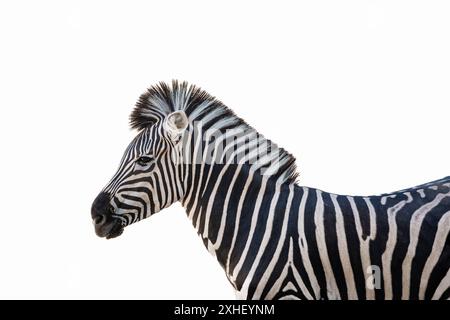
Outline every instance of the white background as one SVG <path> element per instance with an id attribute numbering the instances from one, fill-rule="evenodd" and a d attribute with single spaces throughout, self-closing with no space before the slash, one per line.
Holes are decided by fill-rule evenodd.
<path id="1" fill-rule="evenodd" d="M 450 3 L 446 1 L 152 1 L 78 1 L 1 1 L 0 6 L 0 132 L 1 150 L 0 181 L 0 298 L 234 298 L 234 294 L 221 268 L 207 252 L 179 204 L 126 229 L 122 237 L 108 241 L 96 237 L 90 219 L 91 202 L 115 171 L 123 151 L 135 133 L 128 129 L 128 117 L 139 95 L 154 82 L 175 78 L 197 84 L 216 96 L 262 133 L 295 155 L 301 174 L 299 183 L 332 192 L 348 194 L 378 194 L 421 184 L 450 174 L 449 124 L 450 120 Z"/>

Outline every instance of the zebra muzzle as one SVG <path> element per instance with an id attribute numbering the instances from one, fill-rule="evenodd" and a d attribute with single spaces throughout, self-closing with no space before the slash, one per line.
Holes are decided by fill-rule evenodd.
<path id="1" fill-rule="evenodd" d="M 106 193 L 102 192 L 97 197 L 92 204 L 91 213 L 92 220 L 94 225 L 96 234 L 100 237 L 104 237 L 108 239 L 114 238 L 122 234 L 124 227 L 122 221 L 116 217 L 114 217 L 114 210 L 110 203 L 110 195 Z"/>

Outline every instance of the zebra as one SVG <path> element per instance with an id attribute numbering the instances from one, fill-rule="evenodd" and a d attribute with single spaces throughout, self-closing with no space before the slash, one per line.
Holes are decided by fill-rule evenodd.
<path id="1" fill-rule="evenodd" d="M 373 196 L 351 196 L 334 194 L 300 185 L 294 156 L 260 134 L 217 99 L 198 87 L 174 80 L 170 85 L 162 82 L 151 87 L 140 96 L 130 117 L 130 125 L 139 132 L 126 149 L 117 171 L 92 204 L 91 214 L 97 236 L 109 239 L 120 236 L 125 227 L 150 216 L 179 200 L 208 251 L 216 257 L 240 299 L 450 299 L 450 176 L 436 181 L 396 192 Z"/>

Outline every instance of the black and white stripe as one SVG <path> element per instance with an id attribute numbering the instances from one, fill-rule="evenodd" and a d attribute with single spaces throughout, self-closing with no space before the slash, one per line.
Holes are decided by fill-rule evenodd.
<path id="1" fill-rule="evenodd" d="M 140 131 L 126 151 L 118 171 L 102 192 L 110 196 L 113 215 L 125 226 L 147 217 L 177 201 L 181 202 L 208 250 L 217 257 L 240 298 L 259 299 L 450 299 L 450 177 L 413 188 L 379 196 L 357 197 L 332 194 L 316 189 L 299 186 L 296 182 L 295 159 L 284 150 L 262 136 L 217 100 L 198 88 L 174 81 L 171 86 L 162 83 L 149 89 L 139 100 L 131 118 L 132 126 Z M 186 115 L 187 128 L 177 129 Z M 377 278 L 374 288 L 369 280 Z M 179 117 L 170 124 L 173 114 Z"/>

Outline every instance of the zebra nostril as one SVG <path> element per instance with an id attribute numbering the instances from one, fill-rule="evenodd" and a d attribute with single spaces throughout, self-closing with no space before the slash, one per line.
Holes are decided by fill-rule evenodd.
<path id="1" fill-rule="evenodd" d="M 105 215 L 102 214 L 97 216 L 93 219 L 95 225 L 98 225 L 103 223 L 106 219 Z"/>

